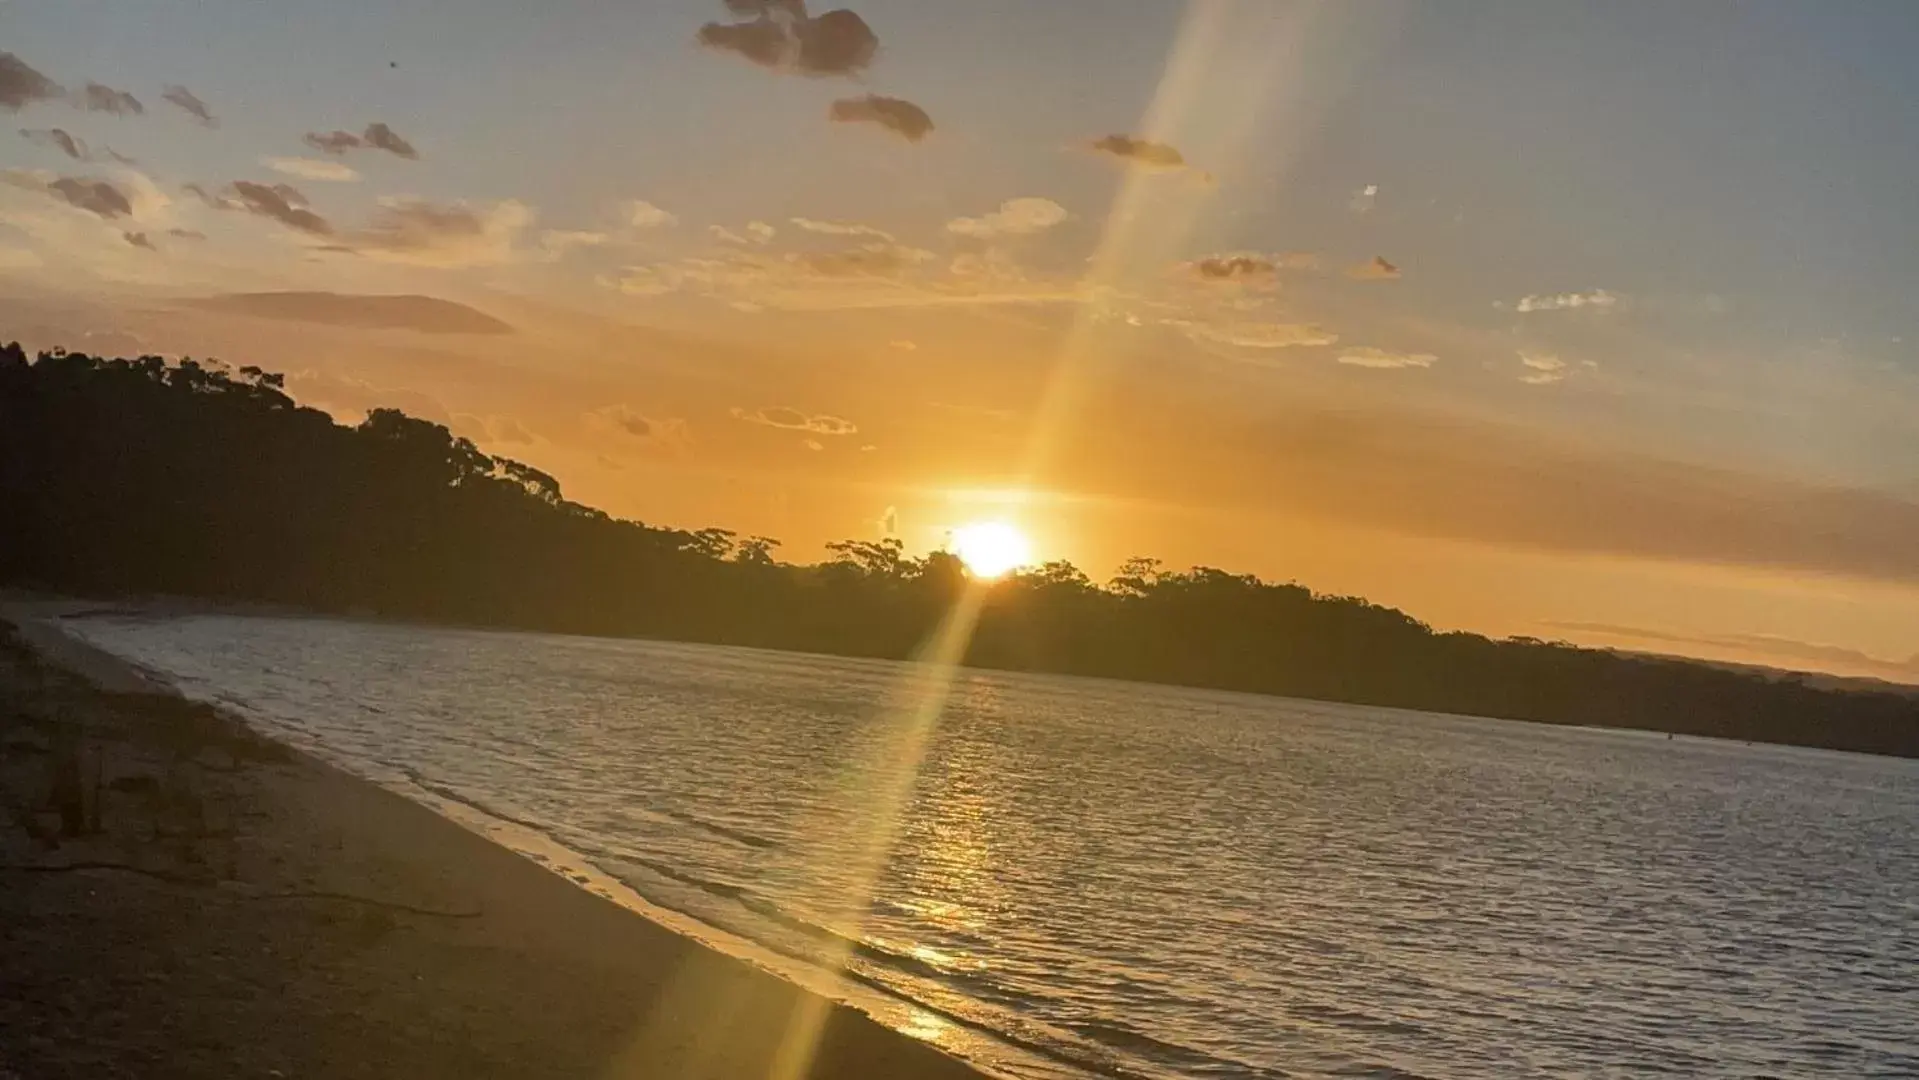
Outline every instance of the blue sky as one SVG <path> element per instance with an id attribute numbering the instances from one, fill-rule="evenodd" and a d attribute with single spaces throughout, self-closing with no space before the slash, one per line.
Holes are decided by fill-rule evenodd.
<path id="1" fill-rule="evenodd" d="M 115 117 L 48 97 L 5 118 L 84 139 L 92 161 L 72 161 L 42 138 L 0 141 L 0 299 L 39 332 L 112 334 L 160 350 L 243 350 L 287 368 L 344 415 L 395 395 L 555 472 L 581 497 L 654 520 L 783 531 L 799 556 L 886 518 L 922 547 L 980 506 L 951 492 L 1026 489 L 1041 552 L 1101 565 L 1143 548 L 1371 594 L 1447 623 L 1526 633 L 1548 623 L 1635 626 L 1721 650 L 1737 634 L 1842 646 L 1898 663 L 1919 652 L 1919 563 L 1880 555 L 1910 541 L 1919 489 L 1919 220 L 1910 211 L 1919 169 L 1919 8 L 1907 3 L 1398 3 L 853 2 L 880 44 L 872 63 L 835 78 L 772 70 L 694 43 L 702 23 L 730 18 L 721 3 L 449 2 L 319 5 L 263 0 L 10 0 L 0 7 L 0 48 L 72 90 L 92 80 L 138 95 L 146 115 Z M 473 305 L 516 325 L 511 343 L 213 317 L 198 299 L 270 288 L 430 295 Z M 933 118 L 925 139 L 826 120 L 829 102 L 868 93 L 912 101 Z M 301 138 L 377 121 L 418 147 L 418 161 L 363 148 L 328 156 Z M 1162 169 L 1088 148 L 1115 133 L 1176 147 L 1187 167 Z M 62 197 L 61 178 L 103 180 L 131 196 L 127 215 Z M 277 219 L 231 194 L 244 184 L 290 183 L 299 201 Z M 1499 572 L 1533 558 L 1553 569 L 1515 597 L 1484 601 Z M 1583 476 L 1607 501 L 1583 541 L 1577 501 L 1543 510 Z M 189 86 L 221 119 L 207 128 L 159 99 L 167 84 Z M 1260 261 L 1252 277 L 1206 276 L 1203 260 L 1246 252 Z M 1261 548 L 1218 524 L 1222 515 L 1301 540 Z M 1454 491 L 1471 512 L 1421 506 L 1400 484 Z M 1821 531 L 1803 518 L 1836 492 L 1849 499 Z M 842 423 L 763 424 L 769 408 Z M 1387 508 L 1350 505 L 1340 487 L 1378 491 Z M 1667 533 L 1612 530 L 1607 522 L 1664 519 Z M 1307 445 L 1325 475 L 1275 459 Z M 325 228 L 287 224 L 305 206 Z"/>

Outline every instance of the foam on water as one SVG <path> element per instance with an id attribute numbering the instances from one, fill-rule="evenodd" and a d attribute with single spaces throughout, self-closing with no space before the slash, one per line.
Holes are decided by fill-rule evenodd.
<path id="1" fill-rule="evenodd" d="M 961 672 L 922 761 L 875 759 L 899 721 L 889 702 L 926 673 L 905 665 L 677 644 L 411 628 L 324 620 L 96 616 L 68 621 L 68 630 L 453 818 L 669 925 L 860 1006 L 889 1024 L 1013 1076 L 1362 1076 L 1919 1075 L 1919 763 L 1838 753 L 1499 722 L 1078 679 Z M 846 915 L 849 871 L 878 811 L 870 795 L 900 768 L 914 770 L 897 837 L 860 914 Z"/>

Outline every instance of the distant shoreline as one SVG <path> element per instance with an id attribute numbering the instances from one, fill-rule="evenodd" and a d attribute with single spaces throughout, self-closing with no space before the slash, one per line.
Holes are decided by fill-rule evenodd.
<path id="1" fill-rule="evenodd" d="M 773 1076 L 788 1031 L 817 1027 L 816 1057 L 798 1076 L 950 1078 L 982 1075 L 961 1061 L 740 959 L 715 951 L 425 807 L 284 745 L 265 761 L 214 767 L 199 759 L 164 762 L 173 715 L 203 715 L 131 666 L 64 633 L 50 620 L 112 606 L 14 595 L 0 602 L 0 619 L 17 627 L 17 642 L 0 650 L 0 735 L 11 747 L 72 742 L 105 780 L 88 798 L 99 831 L 37 843 L 15 829 L 0 844 L 0 976 L 13 1000 L 0 1010 L 0 1070 L 36 1076 L 106 1068 L 151 1074 L 446 1077 L 596 1075 L 647 1065 L 646 1076 Z M 234 827 L 164 843 L 151 839 L 134 792 L 157 777 Z M 10 806 L 35 804 L 44 769 L 12 753 L 0 758 Z M 210 606 L 127 607 L 160 615 L 215 614 Z M 25 649 L 53 670 L 36 677 Z"/>
<path id="2" fill-rule="evenodd" d="M 899 662 L 900 658 L 872 653 L 787 648 L 761 644 L 678 636 L 634 634 L 605 635 L 546 628 L 453 621 L 372 613 L 337 613 L 264 603 L 219 601 L 190 597 L 130 597 L 110 599 L 89 599 L 28 590 L 0 588 L 0 607 L 33 608 L 45 617 L 70 618 L 115 615 L 137 617 L 229 616 L 319 620 L 498 633 L 520 633 L 732 647 L 798 655 Z M 1597 730 L 1631 731 L 1741 743 L 1784 746 L 1919 759 L 1919 746 L 1904 752 L 1689 730 L 1679 725 L 1651 723 L 1638 725 L 1500 715 L 1423 707 L 1397 702 L 1287 694 L 1253 688 L 1153 679 L 1130 679 L 1109 674 L 1025 668 L 969 662 L 961 664 L 965 670 L 1013 674 L 1085 678 L 1331 704 L 1343 704 L 1427 714 Z M 1878 690 L 1843 690 L 1839 693 L 1877 693 L 1911 697 L 1919 710 L 1919 688 L 1888 684 Z M 1664 662 L 1709 665 L 1708 661 L 1626 653 Z"/>

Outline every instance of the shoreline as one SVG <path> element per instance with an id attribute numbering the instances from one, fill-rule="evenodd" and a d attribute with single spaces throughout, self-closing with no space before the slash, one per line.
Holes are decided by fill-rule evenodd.
<path id="1" fill-rule="evenodd" d="M 21 629 L 0 661 L 4 779 L 14 817 L 0 846 L 0 978 L 11 990 L 0 1010 L 0 1076 L 441 1076 L 880 1077 L 979 1078 L 977 1067 L 607 895 L 618 882 L 569 879 L 570 870 L 298 749 L 253 733 L 181 756 L 177 727 L 212 714 L 47 621 L 58 611 L 110 606 L 43 600 L 0 605 L 0 619 Z M 63 743 L 77 745 L 88 829 L 56 838 L 50 814 L 32 817 Z M 172 801 L 199 808 L 193 828 L 162 824 Z"/>

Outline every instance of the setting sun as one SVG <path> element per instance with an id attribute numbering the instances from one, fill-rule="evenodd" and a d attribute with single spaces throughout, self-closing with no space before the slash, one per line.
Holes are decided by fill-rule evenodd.
<path id="1" fill-rule="evenodd" d="M 1019 567 L 1030 565 L 1032 558 L 1032 547 L 1026 535 L 1018 527 L 1002 521 L 987 521 L 968 524 L 953 530 L 951 544 L 952 550 L 974 576 L 987 579 L 1000 577 Z"/>

